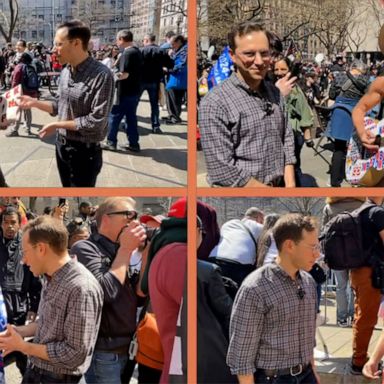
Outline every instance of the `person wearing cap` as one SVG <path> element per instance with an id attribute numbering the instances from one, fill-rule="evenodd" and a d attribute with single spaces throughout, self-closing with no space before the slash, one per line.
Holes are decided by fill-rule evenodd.
<path id="1" fill-rule="evenodd" d="M 103 383 L 114 384 L 121 383 L 120 376 L 128 364 L 135 364 L 128 361 L 128 349 L 136 329 L 136 312 L 138 307 L 140 290 L 140 282 L 134 281 L 129 277 L 129 266 L 133 252 L 144 243 L 146 238 L 145 230 L 136 219 L 135 202 L 132 198 L 116 197 L 108 197 L 99 207 L 96 213 L 97 232 L 91 234 L 90 239 L 77 241 L 71 248 L 70 254 L 77 257 L 78 261 L 88 268 L 99 282 L 104 292 L 104 302 L 100 328 L 93 355 L 92 362 L 85 376 L 88 383 Z M 146 264 L 145 253 L 143 253 L 140 279 Z"/>
<path id="2" fill-rule="evenodd" d="M 182 299 L 186 281 L 187 259 L 187 198 L 181 198 L 172 205 L 168 213 L 168 217 L 161 222 L 160 229 L 156 236 L 152 239 L 151 246 L 148 253 L 148 263 L 142 283 L 142 289 L 144 293 L 149 293 L 152 307 L 157 323 L 164 354 L 164 364 L 160 382 L 165 384 L 169 382 L 169 376 L 176 373 L 173 369 L 174 365 L 170 363 L 174 353 L 178 355 L 183 353 L 176 347 L 174 352 L 173 350 L 174 344 L 180 346 L 181 342 L 179 343 L 175 342 L 177 330 L 177 321 L 180 309 L 182 308 Z"/>
<path id="3" fill-rule="evenodd" d="M 72 249 L 71 248 L 77 241 L 82 240 L 88 239 L 90 235 L 90 232 L 88 223 L 81 218 L 80 217 L 76 217 L 69 222 L 66 227 L 68 232 L 68 249 Z"/>
<path id="4" fill-rule="evenodd" d="M 273 228 L 273 234 L 278 250 L 278 256 L 275 263 L 268 264 L 251 273 L 243 282 L 234 301 L 230 323 L 230 332 L 227 362 L 233 375 L 237 375 L 240 384 L 255 383 L 319 384 L 320 380 L 315 372 L 313 351 L 316 344 L 316 283 L 308 273 L 319 256 L 319 249 L 318 231 L 313 218 L 299 214 L 288 214 L 281 217 Z"/>
<path id="5" fill-rule="evenodd" d="M 259 237 L 263 229 L 264 213 L 259 209 L 255 207 L 251 207 L 246 212 L 244 216 L 241 220 L 237 219 L 230 220 L 223 224 L 220 230 L 220 239 L 215 248 L 213 248 L 209 256 L 209 261 L 214 262 L 221 267 L 223 276 L 229 277 L 233 280 L 240 286 L 245 277 L 255 269 L 256 265 L 257 243 Z"/>

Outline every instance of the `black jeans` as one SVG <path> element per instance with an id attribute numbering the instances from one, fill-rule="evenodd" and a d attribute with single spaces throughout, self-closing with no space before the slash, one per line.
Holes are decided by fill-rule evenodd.
<path id="1" fill-rule="evenodd" d="M 317 384 L 317 381 L 311 366 L 307 367 L 302 373 L 296 376 L 286 375 L 276 376 L 267 377 L 264 370 L 257 370 L 254 375 L 255 383 L 260 384 Z"/>
<path id="2" fill-rule="evenodd" d="M 169 117 L 175 120 L 176 121 L 181 121 L 181 109 L 184 95 L 186 91 L 184 90 L 171 89 L 166 91 L 166 98 L 167 108 L 169 115 Z"/>
<path id="3" fill-rule="evenodd" d="M 84 376 L 59 375 L 45 371 L 40 371 L 33 368 L 27 368 L 25 373 L 21 384 L 39 384 L 66 383 L 81 384 L 85 384 Z"/>
<path id="4" fill-rule="evenodd" d="M 237 263 L 229 260 L 217 259 L 218 258 L 211 259 L 209 260 L 213 262 L 221 268 L 222 275 L 231 279 L 237 283 L 239 287 L 244 279 L 252 272 L 255 270 L 255 265 Z"/>
<path id="5" fill-rule="evenodd" d="M 61 182 L 64 187 L 95 187 L 97 177 L 101 170 L 102 166 L 102 150 L 99 144 L 89 144 L 71 141 L 64 144 L 56 141 L 56 159 Z"/>
<path id="6" fill-rule="evenodd" d="M 335 139 L 334 146 L 334 150 L 331 163 L 331 187 L 340 187 L 343 180 L 345 176 L 345 167 L 347 148 L 347 142 L 343 140 Z"/>

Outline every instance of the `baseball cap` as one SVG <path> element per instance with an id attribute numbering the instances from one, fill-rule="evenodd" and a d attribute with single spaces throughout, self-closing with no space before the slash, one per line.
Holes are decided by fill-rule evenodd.
<path id="1" fill-rule="evenodd" d="M 151 216 L 153 215 L 142 215 L 139 219 L 139 220 L 142 224 L 146 224 L 147 222 L 152 220 L 158 222 L 156 223 L 161 223 L 165 216 L 161 215 Z"/>
<path id="2" fill-rule="evenodd" d="M 187 217 L 187 199 L 188 198 L 184 197 L 179 199 L 174 203 L 172 204 L 168 212 L 168 217 L 180 218 L 184 218 Z"/>

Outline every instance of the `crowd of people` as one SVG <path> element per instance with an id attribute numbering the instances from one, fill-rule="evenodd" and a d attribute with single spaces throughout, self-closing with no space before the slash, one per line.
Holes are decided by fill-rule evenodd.
<path id="1" fill-rule="evenodd" d="M 122 30 L 117 33 L 115 44 L 98 50 L 93 50 L 90 30 L 82 21 L 75 20 L 64 23 L 57 28 L 53 48 L 47 49 L 41 44 L 33 44 L 20 40 L 16 43 L 15 50 L 9 44 L 0 57 L 0 76 L 4 90 L 22 84 L 23 95 L 19 100 L 20 107 L 24 112 L 24 125 L 28 134 L 32 134 L 32 118 L 31 109 L 36 108 L 58 117 L 58 121 L 46 125 L 37 132 L 40 138 L 56 134 L 56 158 L 61 181 L 64 187 L 95 187 L 97 177 L 102 167 L 102 149 L 114 151 L 118 149 L 117 142 L 118 130 L 124 128 L 129 143 L 120 147 L 124 152 L 134 154 L 140 152 L 137 110 L 140 99 L 144 91 L 148 92 L 151 110 L 150 114 L 152 133 L 161 134 L 161 123 L 169 125 L 181 124 L 182 105 L 186 102 L 187 76 L 187 40 L 182 36 L 170 31 L 166 34 L 166 41 L 159 46 L 154 35 L 146 35 L 141 43 L 135 42 L 132 32 L 128 30 Z M 58 77 L 58 86 L 57 95 L 53 101 L 39 100 L 39 89 L 41 82 Z M 22 114 L 19 119 L 9 129 L 5 136 L 12 137 L 19 136 Z M 159 102 L 169 115 L 160 119 Z"/>
<path id="2" fill-rule="evenodd" d="M 368 355 L 368 348 L 380 312 L 384 285 L 377 263 L 384 250 L 384 220 L 383 197 L 355 198 L 326 198 L 321 220 L 298 213 L 265 213 L 256 207 L 248 208 L 243 217 L 229 220 L 219 227 L 215 208 L 198 200 L 198 226 L 204 234 L 203 241 L 198 251 L 198 299 L 198 383 L 320 383 L 314 360 L 316 327 L 324 323 L 324 317 L 320 311 L 320 299 L 325 292 L 327 275 L 335 276 L 336 284 L 337 327 L 351 327 L 352 351 L 346 374 L 364 375 L 369 378 L 378 378 L 380 362 L 384 354 L 384 336 L 380 338 L 371 355 Z M 330 221 L 346 210 L 353 213 L 358 208 L 362 237 L 361 263 L 358 268 L 331 270 L 327 263 L 332 265 L 324 254 L 324 233 Z M 333 249 L 333 253 L 340 253 L 341 249 Z M 330 236 L 341 236 L 334 231 Z M 344 228 L 344 237 L 349 229 Z"/>
<path id="3" fill-rule="evenodd" d="M 167 383 L 174 377 L 186 377 L 186 364 L 180 369 L 181 362 L 186 359 L 186 339 L 178 333 L 178 318 L 186 315 L 186 308 L 182 304 L 185 299 L 187 242 L 187 211 L 185 198 L 178 199 L 170 206 L 166 216 L 141 214 L 135 210 L 135 200 L 127 197 L 108 197 L 97 206 L 83 200 L 78 206 L 79 211 L 70 216 L 68 199 L 60 198 L 57 205 L 45 208 L 40 214 L 27 210 L 21 198 L 2 198 L 0 209 L 0 284 L 6 310 L 0 317 L 8 319 L 8 325 L 0 335 L 0 347 L 5 365 L 15 361 L 25 383 L 129 383 L 137 363 L 139 383 Z M 157 326 L 149 329 L 151 348 L 155 336 L 159 341 L 158 361 L 144 349 L 146 345 L 141 337 L 145 323 L 137 320 L 144 317 L 143 306 L 146 313 L 154 313 Z M 173 345 L 179 337 L 178 348 Z M 146 352 L 144 360 L 139 357 Z M 185 319 L 183 329 L 187 327 Z"/>
<path id="4" fill-rule="evenodd" d="M 313 139 L 327 135 L 333 152 L 329 168 L 329 186 L 340 187 L 345 179 L 346 156 L 348 144 L 356 128 L 362 143 L 369 149 L 377 149 L 370 140 L 366 141 L 363 117 L 368 115 L 378 120 L 382 119 L 381 94 L 369 99 L 368 106 L 363 98 L 372 82 L 381 80 L 383 62 L 375 62 L 369 66 L 359 59 L 349 60 L 338 54 L 333 61 L 301 59 L 298 52 L 283 48 L 283 44 L 277 35 L 252 22 L 245 22 L 234 26 L 228 35 L 228 45 L 215 61 L 202 63 L 198 77 L 200 101 L 199 106 L 199 129 L 201 145 L 206 162 L 208 183 L 213 186 L 242 187 L 262 186 L 317 187 L 314 175 L 305 175 L 302 171 L 301 152 L 304 144 L 314 150 L 314 156 L 319 154 Z M 357 111 L 364 107 L 352 120 L 352 111 L 361 99 Z M 317 156 L 318 161 L 324 161 L 323 157 Z"/>

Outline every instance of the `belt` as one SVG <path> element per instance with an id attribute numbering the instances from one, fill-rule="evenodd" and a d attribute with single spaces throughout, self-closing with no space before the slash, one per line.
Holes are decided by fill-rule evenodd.
<path id="1" fill-rule="evenodd" d="M 67 139 L 65 136 L 61 135 L 57 135 L 56 142 L 59 144 L 64 146 L 67 145 L 67 146 L 92 148 L 95 147 L 100 147 L 100 143 L 87 143 L 79 141 L 71 140 Z"/>
<path id="2" fill-rule="evenodd" d="M 128 354 L 129 346 L 121 346 L 123 347 L 119 347 L 112 349 L 107 350 L 97 349 L 98 352 L 108 353 L 121 354 Z"/>
<path id="3" fill-rule="evenodd" d="M 282 369 L 277 369 L 273 370 L 269 369 L 258 369 L 260 368 L 256 369 L 264 372 L 267 377 L 284 376 L 284 375 L 297 376 L 304 372 L 310 366 L 309 362 L 308 364 L 299 364 L 293 367 Z"/>
<path id="4" fill-rule="evenodd" d="M 82 375 L 76 375 L 64 374 L 56 373 L 42 369 L 32 364 L 28 367 L 38 374 L 42 375 L 46 375 L 53 379 L 71 382 L 75 382 L 80 380 L 81 376 Z"/>

